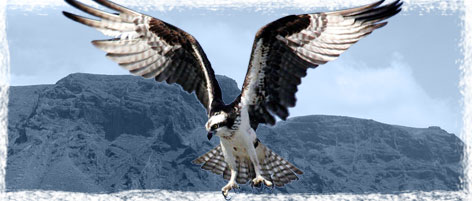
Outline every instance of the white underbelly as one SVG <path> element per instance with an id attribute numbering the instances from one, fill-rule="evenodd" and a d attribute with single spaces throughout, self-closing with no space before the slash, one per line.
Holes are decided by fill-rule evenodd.
<path id="1" fill-rule="evenodd" d="M 249 147 L 253 147 L 255 142 L 256 138 L 255 132 L 254 132 L 251 127 L 250 130 L 246 131 L 247 132 L 241 130 L 235 131 L 234 132 L 231 137 L 222 137 L 220 138 L 223 151 L 225 155 L 225 161 L 228 162 L 226 159 L 231 160 L 236 160 L 240 161 L 242 159 L 249 159 L 249 156 L 248 151 L 255 151 Z"/>
<path id="2" fill-rule="evenodd" d="M 220 136 L 220 141 L 222 146 L 222 150 L 226 161 L 229 165 L 233 164 L 237 161 L 242 162 L 242 160 L 250 160 L 250 155 L 255 156 L 254 144 L 257 137 L 255 131 L 250 127 L 250 123 L 247 108 L 242 108 L 239 118 L 240 118 L 240 123 L 237 130 L 227 130 L 228 132 Z M 247 153 L 251 151 L 254 153 Z"/>

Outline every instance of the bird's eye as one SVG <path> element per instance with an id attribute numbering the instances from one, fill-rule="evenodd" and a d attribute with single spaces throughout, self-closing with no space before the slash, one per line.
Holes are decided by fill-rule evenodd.
<path id="1" fill-rule="evenodd" d="M 212 130 L 216 130 L 216 129 L 220 127 L 218 126 L 220 125 L 216 124 L 212 126 Z"/>

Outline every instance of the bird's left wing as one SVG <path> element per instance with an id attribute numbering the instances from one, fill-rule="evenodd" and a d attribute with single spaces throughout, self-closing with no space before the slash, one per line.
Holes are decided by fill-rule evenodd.
<path id="1" fill-rule="evenodd" d="M 233 102 L 240 104 L 243 108 L 247 108 L 252 128 L 256 129 L 259 123 L 275 124 L 274 114 L 285 120 L 288 116 L 288 107 L 293 107 L 296 101 L 295 94 L 302 77 L 306 76 L 307 68 L 313 68 L 335 59 L 352 45 L 376 29 L 387 24 L 384 20 L 400 12 L 402 3 L 398 0 L 389 4 L 382 6 L 383 0 L 375 3 L 361 7 L 331 12 L 286 16 L 271 23 L 260 29 L 256 35 L 249 65 L 240 98 Z"/>
<path id="2" fill-rule="evenodd" d="M 65 16 L 75 21 L 95 28 L 104 34 L 116 38 L 108 40 L 98 40 L 92 41 L 93 45 L 107 52 L 106 56 L 134 74 L 147 78 L 155 78 L 158 82 L 165 81 L 169 83 L 178 83 L 189 93 L 195 91 L 197 97 L 207 110 L 208 115 L 216 104 L 222 104 L 221 91 L 210 64 L 200 45 L 194 37 L 180 29 L 172 25 L 158 19 L 134 11 L 109 1 L 105 0 L 93 0 L 97 3 L 108 8 L 120 12 L 117 14 L 112 14 L 91 7 L 74 0 L 66 0 L 67 3 L 83 11 L 102 19 L 96 20 L 87 18 L 66 12 L 63 12 Z"/>

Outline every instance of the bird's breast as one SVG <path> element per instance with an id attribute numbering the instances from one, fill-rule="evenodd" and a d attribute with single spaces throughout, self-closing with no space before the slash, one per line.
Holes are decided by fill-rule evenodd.
<path id="1" fill-rule="evenodd" d="M 236 134 L 236 131 L 234 130 L 230 130 L 226 132 L 222 135 L 221 134 L 221 138 L 226 139 L 224 140 L 232 141 L 234 138 Z"/>

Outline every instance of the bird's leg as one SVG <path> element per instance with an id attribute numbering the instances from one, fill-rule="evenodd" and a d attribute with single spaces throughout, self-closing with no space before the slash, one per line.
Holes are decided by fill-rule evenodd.
<path id="1" fill-rule="evenodd" d="M 231 189 L 239 188 L 239 187 L 235 181 L 237 175 L 237 171 L 235 171 L 232 167 L 231 169 L 231 176 L 230 180 L 227 185 L 225 185 L 222 189 L 222 193 L 225 198 L 226 198 L 228 194 Z"/>
<path id="2" fill-rule="evenodd" d="M 258 186 L 263 182 L 265 185 L 269 187 L 273 185 L 271 181 L 268 180 L 261 176 L 260 172 L 260 168 L 259 161 L 257 156 L 256 149 L 255 147 L 251 145 L 251 146 L 248 147 L 248 154 L 252 163 L 254 166 L 255 174 L 256 174 L 255 178 L 251 181 L 251 185 Z"/>
<path id="3" fill-rule="evenodd" d="M 260 172 L 258 171 L 260 171 L 260 167 L 255 165 L 254 166 L 254 167 L 256 175 L 254 179 L 252 180 L 251 185 L 253 185 L 257 187 L 263 182 L 265 185 L 269 187 L 273 185 L 271 181 L 268 180 L 261 176 Z"/>

